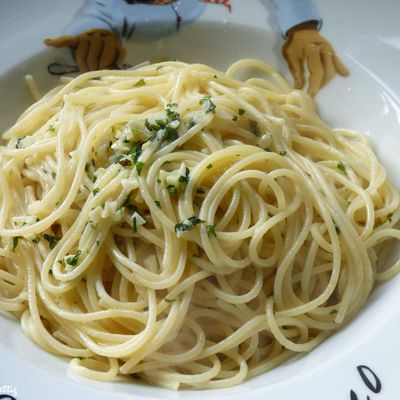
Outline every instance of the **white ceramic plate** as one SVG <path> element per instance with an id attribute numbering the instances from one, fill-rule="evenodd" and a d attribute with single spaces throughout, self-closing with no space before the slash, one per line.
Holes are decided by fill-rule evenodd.
<path id="1" fill-rule="evenodd" d="M 178 393 L 142 385 L 117 383 L 100 383 L 79 378 L 68 373 L 67 361 L 48 354 L 29 341 L 20 331 L 19 323 L 0 314 L 0 394 L 17 390 L 16 398 L 33 400 L 56 398 L 60 400 L 75 398 L 96 399 L 191 399 L 195 398 L 222 399 L 272 399 L 276 400 L 303 399 L 315 400 L 360 399 L 397 399 L 400 392 L 399 334 L 400 328 L 400 275 L 391 281 L 375 289 L 366 306 L 353 322 L 334 335 L 311 353 L 294 359 L 270 372 L 232 388 L 215 391 L 187 391 Z M 337 78 L 317 96 L 317 102 L 324 119 L 333 126 L 357 129 L 370 136 L 378 155 L 395 184 L 400 188 L 400 55 L 399 0 L 388 0 L 381 2 L 370 0 L 337 1 L 315 0 L 324 21 L 322 32 L 332 43 L 351 72 L 349 79 Z M 131 43 L 128 47 L 127 62 L 133 65 L 146 59 L 159 56 L 175 57 L 183 61 L 207 63 L 222 69 L 238 59 L 248 57 L 266 60 L 289 78 L 286 66 L 280 57 L 281 37 L 275 27 L 272 5 L 266 0 L 231 0 L 234 12 L 230 15 L 223 6 L 207 6 L 199 21 L 182 28 L 180 32 L 153 42 Z M 49 50 L 41 43 L 44 38 L 58 36 L 81 4 L 81 0 L 0 0 L 0 131 L 8 127 L 32 100 L 23 80 L 25 73 L 34 74 L 40 88 L 44 91 L 57 84 L 57 78 L 48 74 L 46 65 L 55 61 L 67 61 L 64 56 L 55 50 Z"/>

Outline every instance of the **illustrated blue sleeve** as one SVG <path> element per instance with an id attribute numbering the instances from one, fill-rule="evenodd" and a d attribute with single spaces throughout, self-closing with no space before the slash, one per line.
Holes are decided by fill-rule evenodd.
<path id="1" fill-rule="evenodd" d="M 322 21 L 319 12 L 312 0 L 272 0 L 277 10 L 277 22 L 284 38 L 287 39 L 287 32 L 296 25 L 307 22 L 316 22 L 319 30 L 323 22 Z"/>

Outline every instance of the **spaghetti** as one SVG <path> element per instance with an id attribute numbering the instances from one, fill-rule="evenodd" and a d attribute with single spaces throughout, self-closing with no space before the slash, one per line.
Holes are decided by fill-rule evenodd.
<path id="1" fill-rule="evenodd" d="M 71 358 L 70 367 L 76 372 L 92 379 L 111 380 L 125 374 L 166 388 L 217 388 L 231 386 L 272 369 L 296 353 L 309 351 L 358 313 L 377 281 L 391 278 L 399 269 L 399 262 L 387 269 L 381 268 L 400 232 L 395 226 L 399 218 L 399 196 L 364 136 L 350 130 L 332 130 L 319 119 L 313 101 L 304 93 L 293 89 L 266 64 L 253 60 L 241 60 L 222 73 L 204 65 L 166 62 L 125 71 L 99 71 L 86 73 L 51 91 L 27 110 L 12 128 L 3 134 L 7 144 L 0 148 L 0 308 L 20 319 L 24 333 L 47 351 Z M 265 79 L 254 77 L 242 83 L 234 76 L 248 66 L 265 74 Z"/>

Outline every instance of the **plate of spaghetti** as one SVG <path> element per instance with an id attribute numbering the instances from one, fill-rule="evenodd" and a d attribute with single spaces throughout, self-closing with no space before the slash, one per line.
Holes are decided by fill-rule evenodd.
<path id="1" fill-rule="evenodd" d="M 0 352 L 4 368 L 0 368 L 0 398 L 27 399 L 86 397 L 102 399 L 185 398 L 289 398 L 331 399 L 394 398 L 399 389 L 395 345 L 400 322 L 400 306 L 398 301 L 400 260 L 399 90 L 395 67 L 400 60 L 395 17 L 400 8 L 394 1 L 383 10 L 373 1 L 362 2 L 366 20 L 374 16 L 374 27 L 354 24 L 359 9 L 345 2 L 237 1 L 72 1 L 64 5 L 42 0 L 36 3 L 6 1 L 0 5 L 0 33 L 7 38 L 0 46 L 8 56 L 0 70 L 1 109 L 0 182 Z M 385 60 L 384 67 L 372 53 Z M 33 45 L 26 49 L 27 36 Z"/>

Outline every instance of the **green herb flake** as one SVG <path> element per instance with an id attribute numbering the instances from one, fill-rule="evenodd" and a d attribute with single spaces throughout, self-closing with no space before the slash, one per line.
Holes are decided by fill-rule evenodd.
<path id="1" fill-rule="evenodd" d="M 50 235 L 48 234 L 44 234 L 44 238 L 49 244 L 50 249 L 54 249 L 59 241 L 61 240 L 61 237 L 57 236 Z"/>
<path id="2" fill-rule="evenodd" d="M 21 149 L 23 147 L 22 142 L 25 138 L 25 135 L 24 137 L 18 138 L 16 144 L 16 146 L 14 146 L 18 149 Z"/>
<path id="3" fill-rule="evenodd" d="M 121 208 L 125 208 L 132 212 L 137 212 L 138 210 L 138 208 L 134 205 L 130 203 L 131 192 L 125 199 L 121 206 Z"/>
<path id="4" fill-rule="evenodd" d="M 134 84 L 135 87 L 140 87 L 146 85 L 146 83 L 144 79 L 143 78 L 141 79 Z"/>
<path id="5" fill-rule="evenodd" d="M 392 218 L 394 214 L 395 213 L 389 213 L 387 216 L 387 220 L 391 223 L 392 222 Z"/>
<path id="6" fill-rule="evenodd" d="M 12 240 L 12 251 L 16 252 L 15 251 L 18 245 L 19 241 L 19 237 L 13 237 Z"/>
<path id="7" fill-rule="evenodd" d="M 278 154 L 282 156 L 286 156 L 287 154 L 287 152 L 285 151 L 278 151 Z"/>
<path id="8" fill-rule="evenodd" d="M 205 113 L 209 113 L 214 111 L 216 109 L 216 105 L 211 101 L 211 97 L 209 95 L 205 95 L 200 101 L 199 104 L 203 106 L 203 110 Z"/>
<path id="9" fill-rule="evenodd" d="M 155 199 L 155 203 L 158 208 L 162 208 L 161 207 L 160 201 L 156 200 Z"/>
<path id="10" fill-rule="evenodd" d="M 189 168 L 186 167 L 185 171 L 185 175 L 184 176 L 180 176 L 179 178 L 179 182 L 183 183 L 185 187 L 186 187 L 189 181 L 190 177 L 190 172 Z"/>
<path id="11" fill-rule="evenodd" d="M 137 233 L 137 218 L 135 217 L 133 217 L 132 221 L 133 225 L 132 226 L 132 230 L 133 234 Z"/>
<path id="12" fill-rule="evenodd" d="M 176 301 L 176 299 L 171 299 L 165 298 L 164 300 L 169 304 L 170 304 Z"/>
<path id="13" fill-rule="evenodd" d="M 234 122 L 238 121 L 238 116 L 234 115 L 232 118 L 232 119 Z"/>
<path id="14" fill-rule="evenodd" d="M 141 378 L 142 377 L 138 374 L 136 373 L 133 373 L 129 374 L 133 379 L 140 380 Z"/>
<path id="15" fill-rule="evenodd" d="M 214 166 L 210 163 L 211 164 L 207 165 L 207 167 L 205 168 L 210 169 Z"/>
<path id="16" fill-rule="evenodd" d="M 245 114 L 245 110 L 240 108 L 238 111 L 238 114 L 241 116 Z"/>
<path id="17" fill-rule="evenodd" d="M 193 230 L 198 224 L 206 222 L 202 220 L 195 216 L 193 216 L 184 221 L 175 225 L 175 232 L 182 232 L 192 230 Z"/>
<path id="18" fill-rule="evenodd" d="M 51 275 L 53 275 L 53 270 L 51 269 L 50 268 L 48 274 Z"/>
<path id="19" fill-rule="evenodd" d="M 68 265 L 75 266 L 77 265 L 79 260 L 79 256 L 81 255 L 81 250 L 78 250 L 77 253 L 78 254 L 67 256 L 65 260 Z"/>
<path id="20" fill-rule="evenodd" d="M 206 228 L 207 233 L 210 237 L 212 234 L 215 238 L 217 236 L 216 234 L 215 227 L 212 225 L 207 225 Z"/>
<path id="21" fill-rule="evenodd" d="M 40 239 L 40 238 L 38 235 L 36 238 L 31 241 L 36 244 L 39 243 Z"/>
<path id="22" fill-rule="evenodd" d="M 88 224 L 92 229 L 96 229 L 97 227 L 97 223 L 91 219 L 87 222 L 87 226 Z"/>
<path id="23" fill-rule="evenodd" d="M 140 176 L 144 165 L 144 162 L 140 161 L 137 161 L 136 164 L 136 170 L 139 176 Z"/>
<path id="24" fill-rule="evenodd" d="M 335 309 L 331 310 L 333 311 L 329 311 L 331 312 L 328 314 L 333 315 L 334 315 L 338 313 L 339 312 Z"/>
<path id="25" fill-rule="evenodd" d="M 57 175 L 56 172 L 53 171 L 51 174 L 52 178 L 55 179 Z"/>
<path id="26" fill-rule="evenodd" d="M 191 118 L 188 122 L 187 124 L 187 128 L 190 129 L 193 127 L 197 124 L 195 120 L 193 119 L 195 118 Z"/>
<path id="27" fill-rule="evenodd" d="M 341 231 L 335 220 L 332 219 L 333 222 L 335 226 L 335 230 L 338 236 L 339 234 L 340 236 Z"/>
<path id="28" fill-rule="evenodd" d="M 96 246 L 99 247 L 100 245 L 100 240 L 96 240 Z"/>
<path id="29" fill-rule="evenodd" d="M 260 130 L 257 122 L 253 120 L 249 120 L 250 128 L 251 132 L 256 136 L 259 136 L 260 134 Z"/>
<path id="30" fill-rule="evenodd" d="M 341 170 L 343 173 L 347 175 L 346 166 L 342 161 L 339 161 L 337 164 L 337 169 Z"/>
<path id="31" fill-rule="evenodd" d="M 143 143 L 139 143 L 134 145 L 130 148 L 129 153 L 130 154 L 133 161 L 135 163 L 137 162 L 142 152 L 142 149 Z"/>
<path id="32" fill-rule="evenodd" d="M 98 188 L 96 188 L 92 190 L 93 195 L 96 196 L 100 191 L 100 189 Z"/>
<path id="33" fill-rule="evenodd" d="M 49 125 L 48 130 L 49 132 L 54 133 L 56 129 L 55 129 L 54 125 L 50 124 L 52 125 Z"/>
<path id="34" fill-rule="evenodd" d="M 173 185 L 168 185 L 167 187 L 168 193 L 169 191 L 170 196 L 176 197 L 178 194 L 177 188 Z"/>

